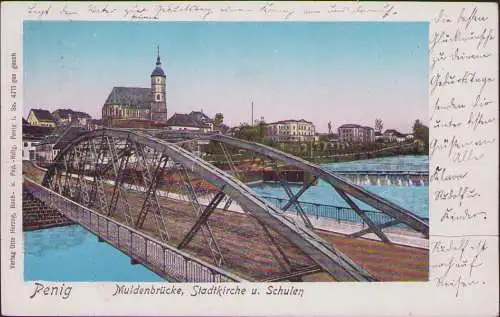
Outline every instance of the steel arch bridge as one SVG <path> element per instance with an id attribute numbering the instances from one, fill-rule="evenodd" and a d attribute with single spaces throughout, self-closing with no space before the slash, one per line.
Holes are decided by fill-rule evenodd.
<path id="1" fill-rule="evenodd" d="M 316 233 L 313 226 L 297 199 L 319 179 L 326 181 L 366 224 L 366 228 L 350 235 L 356 237 L 374 233 L 381 240 L 390 244 L 390 239 L 382 229 L 402 223 L 428 239 L 428 224 L 408 211 L 316 165 L 270 147 L 218 134 L 204 135 L 118 129 L 101 129 L 88 132 L 78 137 L 59 152 L 54 162 L 45 174 L 42 186 L 63 197 L 86 209 L 99 213 L 98 217 L 123 224 L 130 229 L 130 248 L 132 248 L 132 232 L 158 240 L 163 247 L 190 254 L 210 269 L 231 276 L 242 276 L 241 280 L 271 281 L 288 280 L 300 280 L 305 275 L 322 272 L 337 281 L 376 281 L 374 276 Z M 240 180 L 229 147 L 242 149 L 296 167 L 314 176 L 295 194 L 284 178 L 280 182 L 289 197 L 288 203 L 280 209 L 266 201 Z M 223 171 L 194 154 L 190 149 L 200 139 L 220 145 L 231 171 Z M 390 220 L 378 225 L 357 205 L 356 200 L 369 205 L 387 215 Z M 262 260 L 264 250 L 245 250 L 245 242 L 259 241 L 273 261 Z M 241 213 L 236 223 L 226 220 L 225 213 L 231 206 Z M 283 212 L 293 206 L 300 217 L 291 218 Z M 266 271 L 266 275 L 252 276 L 251 271 L 256 268 Z M 243 245 L 234 245 L 236 237 L 244 241 Z M 168 271 L 153 270 L 168 278 Z M 242 249 L 238 255 L 228 254 L 238 248 Z M 167 260 L 163 254 L 163 267 Z M 146 242 L 146 259 L 149 246 Z"/>

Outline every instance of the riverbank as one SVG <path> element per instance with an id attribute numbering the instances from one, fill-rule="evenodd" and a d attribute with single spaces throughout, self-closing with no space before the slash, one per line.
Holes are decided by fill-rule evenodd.
<path id="1" fill-rule="evenodd" d="M 412 143 L 382 144 L 362 145 L 347 147 L 343 147 L 336 149 L 329 148 L 324 150 L 322 146 L 305 143 L 292 144 L 290 143 L 271 146 L 279 150 L 317 164 L 323 164 L 353 161 L 371 159 L 384 157 L 428 155 L 428 151 L 421 143 L 416 142 Z M 253 165 L 254 163 L 266 160 L 254 155 L 248 155 L 245 153 L 233 153 L 231 156 L 233 163 Z M 217 154 L 207 154 L 203 158 L 219 167 L 226 165 L 226 156 Z M 269 162 L 269 164 L 260 166 L 266 168 L 273 163 Z"/>
<path id="2" fill-rule="evenodd" d="M 413 150 L 403 150 L 396 148 L 392 149 L 386 149 L 378 150 L 381 152 L 358 152 L 343 154 L 337 154 L 329 156 L 302 157 L 305 159 L 314 163 L 319 164 L 323 164 L 345 162 L 357 161 L 371 159 L 382 158 L 386 157 L 411 156 L 427 155 L 429 154 L 423 151 Z"/>

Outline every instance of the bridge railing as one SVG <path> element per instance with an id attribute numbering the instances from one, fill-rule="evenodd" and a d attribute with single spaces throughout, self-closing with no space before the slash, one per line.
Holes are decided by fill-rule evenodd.
<path id="1" fill-rule="evenodd" d="M 303 210 L 309 217 L 322 218 L 326 218 L 338 221 L 339 222 L 344 221 L 359 224 L 366 225 L 360 216 L 351 208 L 339 206 L 300 201 L 299 203 Z M 383 212 L 372 210 L 363 210 L 365 213 L 375 224 L 380 225 L 392 220 L 394 219 Z M 261 196 L 265 199 L 280 209 L 281 209 L 288 203 L 289 199 L 277 198 L 279 197 Z M 394 227 L 408 228 L 408 226 L 401 224 L 397 225 Z M 292 205 L 288 212 L 293 212 L 294 208 Z M 427 222 L 428 222 L 428 218 L 418 217 Z M 296 212 L 298 215 L 298 211 L 294 211 Z"/>
<path id="2" fill-rule="evenodd" d="M 35 197 L 41 200 L 49 206 L 58 210 L 68 218 L 81 225 L 101 239 L 110 244 L 136 261 L 141 263 L 157 274 L 168 279 L 173 279 L 180 282 L 241 282 L 245 280 L 177 249 L 113 219 L 98 213 L 77 203 L 30 180 L 25 178 L 25 185 Z"/>

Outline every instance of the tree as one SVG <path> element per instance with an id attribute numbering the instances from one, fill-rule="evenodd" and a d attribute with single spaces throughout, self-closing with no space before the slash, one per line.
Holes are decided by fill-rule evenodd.
<path id="1" fill-rule="evenodd" d="M 375 121 L 375 131 L 379 132 L 380 133 L 382 132 L 383 128 L 383 121 L 379 118 L 378 117 Z"/>
<path id="2" fill-rule="evenodd" d="M 222 113 L 216 113 L 214 120 L 214 124 L 217 126 L 223 123 L 223 121 L 224 117 Z"/>
<path id="3" fill-rule="evenodd" d="M 426 151 L 428 151 L 429 141 L 429 128 L 421 123 L 420 120 L 416 119 L 413 125 L 413 129 L 414 139 L 423 141 Z"/>
<path id="4" fill-rule="evenodd" d="M 264 122 L 262 118 L 258 125 L 258 134 L 260 139 L 263 140 L 265 138 L 266 134 L 267 126 L 265 122 Z"/>
<path id="5" fill-rule="evenodd" d="M 332 125 L 330 120 L 328 123 L 328 134 L 331 135 L 332 133 Z"/>
<path id="6" fill-rule="evenodd" d="M 418 130 L 417 129 L 424 127 L 425 127 L 420 121 L 419 119 L 416 119 L 413 125 L 413 131 L 414 133 Z"/>
<path id="7" fill-rule="evenodd" d="M 418 118 L 414 123 L 413 126 L 413 131 L 414 137 L 415 139 L 419 139 L 423 141 L 428 141 L 429 131 L 428 127 L 422 124 Z"/>
<path id="8" fill-rule="evenodd" d="M 235 134 L 235 137 L 249 141 L 262 142 L 265 135 L 265 123 L 262 123 L 257 126 L 251 126 L 245 123 L 246 124 L 241 124 L 238 130 Z"/>

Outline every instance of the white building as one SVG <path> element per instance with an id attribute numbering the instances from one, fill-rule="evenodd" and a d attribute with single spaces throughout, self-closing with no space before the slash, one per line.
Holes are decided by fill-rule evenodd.
<path id="1" fill-rule="evenodd" d="M 387 142 L 394 142 L 401 143 L 407 141 L 411 141 L 413 137 L 412 133 L 407 136 L 407 135 L 400 132 L 394 129 L 388 129 L 383 133 L 384 139 Z"/>
<path id="2" fill-rule="evenodd" d="M 27 124 L 23 124 L 22 131 L 22 138 L 23 142 L 22 155 L 23 160 L 27 160 L 36 161 L 37 159 L 37 148 L 44 138 L 49 135 L 53 132 L 54 128 L 50 127 L 36 126 L 32 126 Z"/>
<path id="3" fill-rule="evenodd" d="M 359 124 L 345 124 L 338 127 L 338 132 L 340 141 L 344 142 L 355 143 L 373 143 L 375 140 L 375 136 L 374 129 L 370 127 L 358 125 Z"/>
<path id="4" fill-rule="evenodd" d="M 316 136 L 315 127 L 313 123 L 303 119 L 298 120 L 284 120 L 271 123 L 267 124 L 267 137 L 271 140 L 276 142 L 285 141 L 300 141 L 315 141 L 318 137 Z"/>

